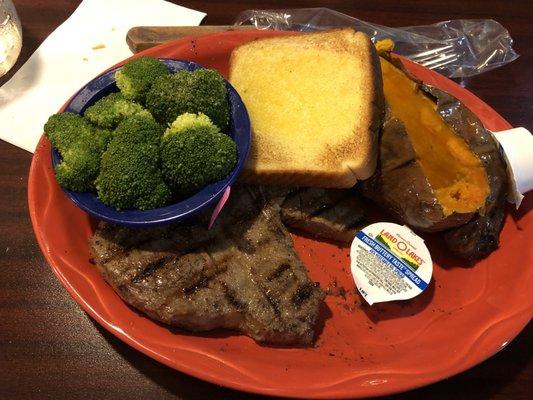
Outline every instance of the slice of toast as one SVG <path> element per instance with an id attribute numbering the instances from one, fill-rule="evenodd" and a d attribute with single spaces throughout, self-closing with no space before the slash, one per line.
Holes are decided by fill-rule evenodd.
<path id="1" fill-rule="evenodd" d="M 324 32 L 261 39 L 236 47 L 232 53 L 230 63 L 230 81 L 242 97 L 250 116 L 253 134 L 251 151 L 241 179 L 252 183 L 345 188 L 351 187 L 359 180 L 368 178 L 374 171 L 377 157 L 377 134 L 380 127 L 383 111 L 383 99 L 380 64 L 375 48 L 366 35 L 348 28 Z"/>

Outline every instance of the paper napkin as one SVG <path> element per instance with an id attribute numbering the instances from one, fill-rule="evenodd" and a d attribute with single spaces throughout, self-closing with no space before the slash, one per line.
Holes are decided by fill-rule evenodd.
<path id="1" fill-rule="evenodd" d="M 84 0 L 71 16 L 50 35 L 9 81 L 0 88 L 0 138 L 33 153 L 43 132 L 43 126 L 50 115 L 58 111 L 65 101 L 91 79 L 114 64 L 132 55 L 125 41 L 127 31 L 134 26 L 187 26 L 198 25 L 205 16 L 203 13 L 160 0 Z"/>

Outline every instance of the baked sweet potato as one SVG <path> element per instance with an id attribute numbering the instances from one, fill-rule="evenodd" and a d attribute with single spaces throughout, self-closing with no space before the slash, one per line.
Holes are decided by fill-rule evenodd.
<path id="1" fill-rule="evenodd" d="M 504 203 L 507 176 L 505 167 L 495 142 L 474 114 L 452 96 L 436 88 L 425 85 L 415 80 L 397 62 L 381 57 L 385 97 L 388 107 L 382 130 L 378 168 L 373 176 L 363 183 L 363 193 L 394 215 L 402 222 L 416 229 L 427 231 L 441 231 L 462 226 L 479 216 L 486 218 L 497 208 L 502 209 Z M 451 245 L 465 234 L 448 234 Z"/>
<path id="2" fill-rule="evenodd" d="M 447 110 L 444 116 L 445 121 L 462 135 L 481 160 L 487 174 L 490 190 L 483 209 L 479 210 L 469 222 L 444 232 L 445 243 L 451 252 L 462 258 L 470 260 L 478 259 L 486 256 L 499 246 L 499 235 L 504 222 L 506 199 L 508 187 L 508 176 L 505 162 L 502 158 L 497 144 L 475 115 L 452 96 L 437 89 L 429 87 L 429 91 L 438 97 L 439 110 Z"/>

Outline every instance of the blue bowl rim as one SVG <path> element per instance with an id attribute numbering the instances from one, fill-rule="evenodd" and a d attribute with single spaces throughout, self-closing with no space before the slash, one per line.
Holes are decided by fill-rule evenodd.
<path id="1" fill-rule="evenodd" d="M 119 211 L 101 202 L 93 192 L 79 192 L 71 191 L 60 186 L 63 191 L 76 206 L 98 219 L 120 225 L 132 227 L 144 227 L 161 225 L 180 222 L 189 218 L 215 203 L 221 197 L 225 190 L 235 182 L 243 168 L 249 153 L 251 142 L 251 130 L 249 117 L 245 106 L 240 96 L 233 86 L 225 79 L 230 107 L 230 135 L 236 142 L 238 149 L 238 156 L 237 165 L 225 178 L 210 184 L 194 194 L 178 202 L 163 207 L 147 210 L 127 210 Z M 113 92 L 118 90 L 108 91 L 110 87 L 116 87 L 114 73 L 121 68 L 122 64 L 106 71 L 91 80 L 72 96 L 63 108 L 61 112 L 73 112 L 80 115 L 91 103 L 94 98 L 103 97 L 100 93 L 106 91 Z M 157 58 L 162 61 L 174 72 L 181 70 L 193 70 L 207 68 L 191 61 L 169 58 Z M 234 113 L 240 116 L 239 129 L 245 132 L 245 140 L 237 141 L 232 134 L 236 128 L 234 125 L 235 117 Z M 51 145 L 51 160 L 53 169 L 62 160 L 56 148 Z M 101 81 L 106 85 L 98 90 L 91 90 L 90 86 Z M 77 111 L 71 108 L 77 100 L 81 101 L 81 109 Z M 88 92 L 90 101 L 83 101 L 78 98 Z M 194 206 L 188 207 L 192 200 Z"/>

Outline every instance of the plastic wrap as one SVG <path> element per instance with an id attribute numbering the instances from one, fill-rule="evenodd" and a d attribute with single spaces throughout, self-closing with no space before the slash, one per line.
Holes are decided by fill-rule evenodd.
<path id="1" fill-rule="evenodd" d="M 488 71 L 506 64 L 516 59 L 518 55 L 512 48 L 513 41 L 507 30 L 499 23 L 491 19 L 475 20 L 457 20 L 445 21 L 430 25 L 392 28 L 367 22 L 327 8 L 306 8 L 302 9 L 268 10 L 248 10 L 238 15 L 234 25 L 252 24 L 259 29 L 268 29 L 302 31 L 315 31 L 350 26 L 369 35 L 374 42 L 390 37 L 395 43 L 394 52 L 447 76 L 454 78 L 468 77 Z"/>

